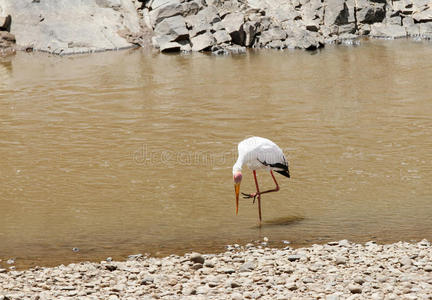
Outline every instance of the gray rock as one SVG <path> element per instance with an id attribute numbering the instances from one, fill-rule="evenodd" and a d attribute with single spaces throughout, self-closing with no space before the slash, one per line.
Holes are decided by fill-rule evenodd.
<path id="1" fill-rule="evenodd" d="M 251 47 L 253 44 L 257 28 L 257 23 L 252 21 L 248 21 L 243 24 L 243 31 L 245 32 L 245 36 L 244 45 L 247 47 Z"/>
<path id="2" fill-rule="evenodd" d="M 216 41 L 212 34 L 208 32 L 206 32 L 202 34 L 191 38 L 192 50 L 193 51 L 202 51 L 209 50 L 212 46 L 216 44 Z"/>
<path id="3" fill-rule="evenodd" d="M 203 264 L 197 263 L 196 263 L 192 265 L 192 269 L 197 270 L 203 268 Z"/>
<path id="4" fill-rule="evenodd" d="M 342 256 L 339 256 L 335 257 L 335 264 L 338 265 L 343 265 L 347 264 L 347 258 Z"/>
<path id="5" fill-rule="evenodd" d="M 12 20 L 11 16 L 9 15 L 5 16 L 0 16 L 0 31 L 10 31 L 11 20 Z"/>
<path id="6" fill-rule="evenodd" d="M 362 293 L 362 289 L 360 285 L 355 284 L 351 284 L 349 285 L 348 286 L 348 290 L 353 294 L 358 294 Z"/>
<path id="7" fill-rule="evenodd" d="M 285 40 L 287 37 L 287 32 L 284 30 L 278 27 L 274 27 L 261 33 L 258 42 L 261 47 L 265 46 L 272 41 L 279 40 Z"/>
<path id="8" fill-rule="evenodd" d="M 221 21 L 220 16 L 219 18 L 217 10 L 214 6 L 210 6 L 205 8 L 200 11 L 195 15 L 191 15 L 186 18 L 186 23 L 191 29 L 190 36 L 193 37 L 206 31 L 211 31 L 213 24 L 217 23 Z"/>
<path id="9" fill-rule="evenodd" d="M 256 268 L 256 264 L 252 261 L 247 261 L 249 262 L 246 262 L 242 265 L 240 266 L 239 271 L 240 272 L 248 272 L 254 270 Z"/>
<path id="10" fill-rule="evenodd" d="M 151 27 L 155 29 L 156 25 L 166 18 L 173 17 L 173 16 L 182 15 L 184 11 L 182 3 L 181 4 L 179 0 L 169 0 L 165 1 L 158 1 L 156 5 L 149 13 L 149 19 Z"/>
<path id="11" fill-rule="evenodd" d="M 233 293 L 232 292 L 231 299 L 234 300 L 243 300 L 243 295 L 237 292 Z"/>
<path id="12" fill-rule="evenodd" d="M 195 263 L 204 264 L 205 260 L 203 256 L 202 255 L 198 253 L 195 253 L 191 255 L 190 260 L 191 261 Z"/>
<path id="13" fill-rule="evenodd" d="M 173 16 L 175 17 L 166 18 L 157 25 L 154 31 L 156 36 L 161 37 L 167 41 L 179 41 L 188 38 L 189 33 L 186 27 L 185 20 L 184 16 Z"/>
<path id="14" fill-rule="evenodd" d="M 432 5 L 430 5 L 428 9 L 421 11 L 417 11 L 412 14 L 412 18 L 417 22 L 431 22 L 432 20 Z"/>
<path id="15" fill-rule="evenodd" d="M 141 280 L 140 284 L 143 285 L 149 285 L 153 283 L 154 282 L 154 278 L 149 276 L 146 277 L 145 277 Z"/>
<path id="16" fill-rule="evenodd" d="M 298 289 L 298 287 L 296 283 L 294 282 L 289 282 L 286 284 L 286 288 L 291 291 L 294 291 Z"/>
<path id="17" fill-rule="evenodd" d="M 240 12 L 237 12 L 233 13 L 228 13 L 222 21 L 223 25 L 226 30 L 230 35 L 232 39 L 232 42 L 239 45 L 244 45 L 246 35 L 243 29 L 244 19 L 244 13 Z"/>
<path id="18" fill-rule="evenodd" d="M 178 42 L 165 41 L 161 41 L 160 43 L 159 41 L 159 48 L 161 52 L 178 52 L 182 50 L 182 45 Z"/>
<path id="19" fill-rule="evenodd" d="M 370 35 L 374 37 L 383 38 L 390 38 L 392 39 L 406 37 L 407 35 L 406 31 L 405 30 L 402 26 L 394 25 L 389 25 L 381 23 L 376 23 L 371 25 L 371 30 Z"/>
<path id="20" fill-rule="evenodd" d="M 89 0 L 78 0 L 74 1 L 64 0 L 29 1 L 3 0 L 0 4 L 0 11 L 7 11 L 12 17 L 11 33 L 15 35 L 18 47 L 44 51 L 57 54 L 70 54 L 127 48 L 134 46 L 123 37 L 123 32 L 137 33 L 141 31 L 138 14 L 132 1 L 124 0 L 111 1 Z"/>
<path id="21" fill-rule="evenodd" d="M 412 264 L 412 262 L 410 258 L 408 257 L 404 257 L 402 258 L 401 258 L 400 262 L 402 266 L 411 266 Z"/>
<path id="22" fill-rule="evenodd" d="M 297 255 L 289 255 L 287 258 L 288 260 L 292 262 L 297 261 L 301 259 L 301 256 Z"/>
<path id="23" fill-rule="evenodd" d="M 357 0 L 356 12 L 357 22 L 364 24 L 372 24 L 378 22 L 382 22 L 384 19 L 386 14 L 385 9 L 385 3 L 377 3 L 366 0 Z"/>
<path id="24" fill-rule="evenodd" d="M 343 25 L 348 23 L 348 20 L 350 16 L 349 13 L 348 7 L 345 0 L 327 0 L 326 5 L 324 17 L 324 23 L 327 25 Z"/>
<path id="25" fill-rule="evenodd" d="M 226 30 L 223 29 L 221 30 L 216 31 L 213 35 L 215 39 L 217 44 L 221 44 L 223 43 L 230 42 L 231 41 L 231 37 Z"/>

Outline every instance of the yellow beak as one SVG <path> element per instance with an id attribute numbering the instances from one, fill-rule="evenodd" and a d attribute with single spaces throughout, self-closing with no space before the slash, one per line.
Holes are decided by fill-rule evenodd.
<path id="1" fill-rule="evenodd" d="M 239 202 L 239 195 L 240 187 L 240 183 L 235 183 L 234 185 L 235 189 L 236 199 L 236 215 L 238 214 Z"/>

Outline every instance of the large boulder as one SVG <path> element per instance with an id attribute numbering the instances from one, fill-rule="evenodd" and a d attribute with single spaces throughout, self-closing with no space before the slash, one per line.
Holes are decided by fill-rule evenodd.
<path id="1" fill-rule="evenodd" d="M 407 36 L 407 33 L 404 27 L 397 25 L 391 24 L 377 23 L 376 23 L 371 25 L 371 29 L 370 36 L 380 38 L 388 38 L 393 39 L 405 37 Z"/>
<path id="2" fill-rule="evenodd" d="M 432 1 L 428 9 L 422 11 L 418 11 L 413 13 L 412 16 L 415 21 L 419 23 L 432 22 Z"/>
<path id="3" fill-rule="evenodd" d="M 184 16 L 173 16 L 175 17 L 165 18 L 164 20 L 157 24 L 154 30 L 155 35 L 160 37 L 164 37 L 167 41 L 172 42 L 183 40 L 188 38 L 189 33 L 186 27 L 185 20 Z"/>
<path id="4" fill-rule="evenodd" d="M 244 18 L 244 13 L 242 12 L 233 12 L 235 13 L 230 13 L 226 15 L 222 21 L 223 25 L 226 30 L 230 35 L 234 43 L 240 45 L 244 45 L 244 43 L 246 35 L 243 29 L 243 25 L 245 21 Z"/>
<path id="5" fill-rule="evenodd" d="M 192 47 L 192 51 L 201 51 L 210 50 L 211 47 L 216 44 L 216 41 L 212 34 L 208 32 L 199 35 L 192 38 L 191 39 Z"/>
<path id="6" fill-rule="evenodd" d="M 183 4 L 178 0 L 157 0 L 152 3 L 151 8 L 152 9 L 149 13 L 149 19 L 151 27 L 154 28 L 160 22 L 164 19 L 167 18 L 183 14 Z"/>
<path id="7" fill-rule="evenodd" d="M 350 16 L 348 7 L 345 0 L 326 0 L 325 3 L 324 24 L 328 26 L 335 25 L 341 25 L 348 24 Z"/>
<path id="8" fill-rule="evenodd" d="M 193 37 L 206 31 L 210 31 L 213 27 L 213 24 L 220 22 L 221 20 L 218 14 L 217 8 L 213 6 L 209 6 L 199 11 L 196 15 L 190 15 L 186 18 L 186 22 L 189 28 L 191 28 L 190 32 L 190 36 Z"/>
<path id="9" fill-rule="evenodd" d="M 15 35 L 18 46 L 22 48 L 31 48 L 37 50 L 60 54 L 68 54 L 127 48 L 134 46 L 124 38 L 124 32 L 138 33 L 141 29 L 137 12 L 133 3 L 129 0 L 48 0 L 38 1 L 15 0 L 1 0 L 0 5 L 0 11 L 6 12 L 12 16 L 12 22 L 10 28 L 10 32 Z"/>
<path id="10" fill-rule="evenodd" d="M 376 3 L 366 0 L 357 0 L 356 12 L 357 22 L 363 24 L 371 24 L 383 21 L 386 15 L 385 7 L 385 3 Z"/>

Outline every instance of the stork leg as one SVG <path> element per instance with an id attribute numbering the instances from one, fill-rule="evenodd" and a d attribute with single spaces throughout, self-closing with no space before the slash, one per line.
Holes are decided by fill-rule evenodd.
<path id="1" fill-rule="evenodd" d="M 274 182 L 276 185 L 277 186 L 273 189 L 261 192 L 259 193 L 261 194 L 273 192 L 276 192 L 280 190 L 278 189 L 280 189 L 278 184 L 276 180 L 272 171 L 271 169 L 270 172 L 270 173 L 272 177 Z"/>
<path id="2" fill-rule="evenodd" d="M 275 177 L 274 176 L 273 172 L 270 169 L 270 173 L 276 186 L 274 189 L 269 190 L 261 192 L 258 191 L 258 189 L 256 193 L 249 194 L 243 193 L 242 193 L 245 199 L 254 198 L 254 202 L 255 200 L 255 198 L 260 194 L 268 193 L 272 192 L 276 192 L 280 189 Z M 255 175 L 255 170 L 254 172 L 254 177 Z"/>
<path id="3" fill-rule="evenodd" d="M 259 187 L 256 175 L 256 171 L 254 170 L 253 169 L 253 173 L 256 186 L 256 195 L 258 198 L 258 203 L 259 217 L 260 223 L 262 219 L 261 212 L 261 196 L 260 196 L 261 194 L 259 190 Z M 255 196 L 254 199 L 255 201 Z"/>

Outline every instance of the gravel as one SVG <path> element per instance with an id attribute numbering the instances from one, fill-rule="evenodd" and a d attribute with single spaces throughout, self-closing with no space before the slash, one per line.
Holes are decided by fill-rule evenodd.
<path id="1" fill-rule="evenodd" d="M 296 249 L 288 247 L 282 249 L 265 247 L 260 243 L 243 246 L 229 246 L 227 252 L 216 254 L 202 254 L 192 253 L 181 256 L 172 255 L 164 258 L 149 257 L 141 255 L 127 261 L 117 261 L 85 262 L 48 268 L 38 267 L 22 271 L 0 269 L 0 299 L 50 299 L 68 297 L 83 299 L 230 299 L 391 299 L 432 299 L 432 246 L 426 239 L 416 243 L 399 242 L 394 244 L 380 245 L 370 241 L 363 245 L 342 241 Z"/>

